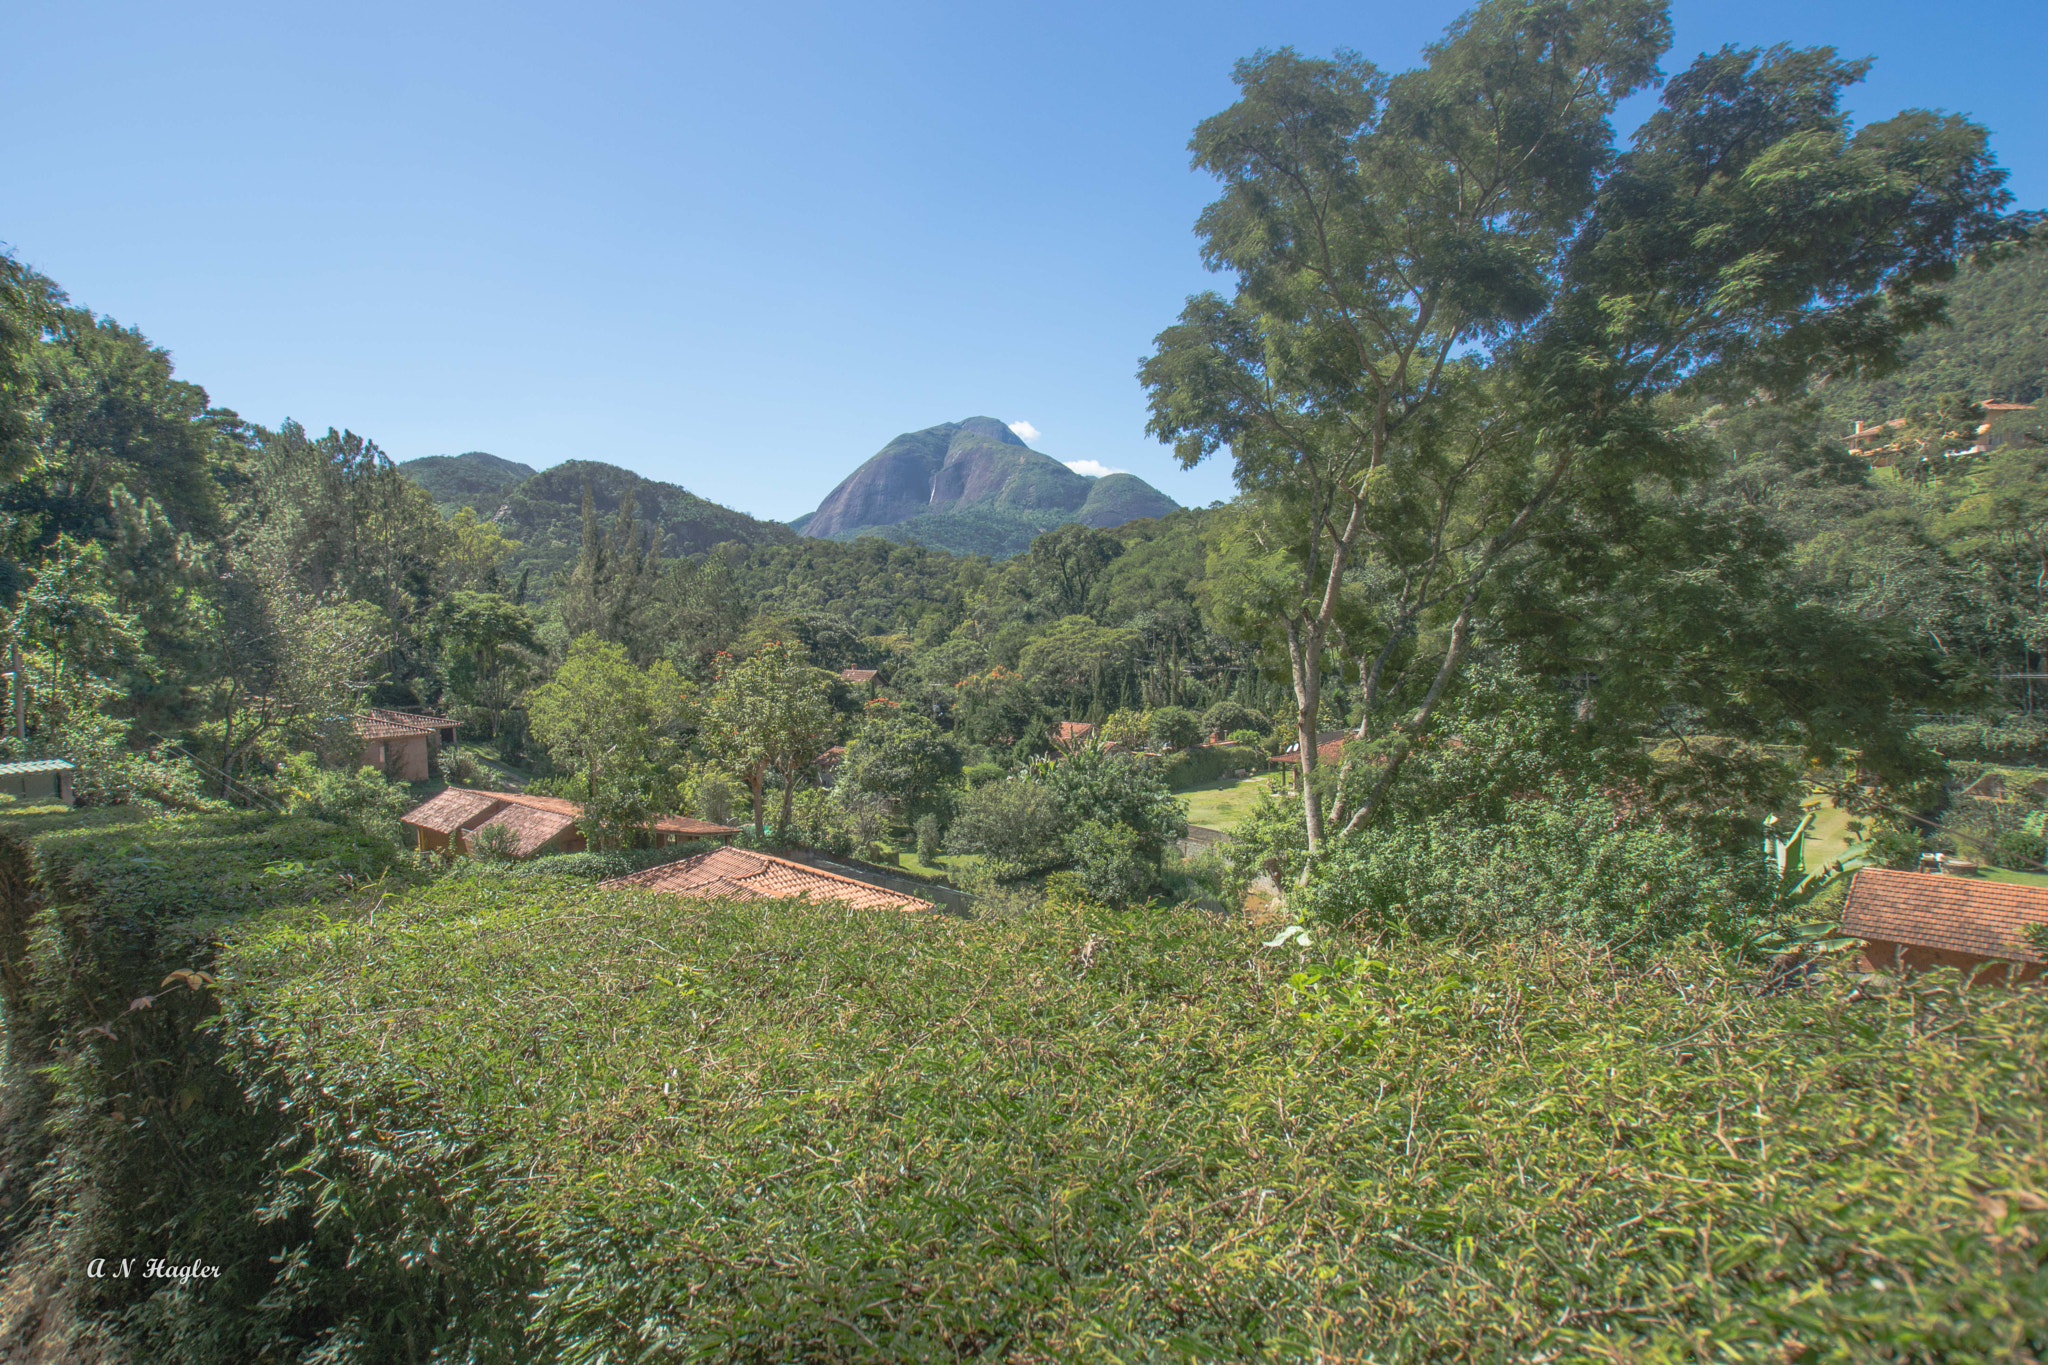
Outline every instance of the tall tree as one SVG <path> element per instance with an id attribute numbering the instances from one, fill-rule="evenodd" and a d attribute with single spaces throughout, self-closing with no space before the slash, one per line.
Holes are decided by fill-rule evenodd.
<path id="1" fill-rule="evenodd" d="M 771 772 L 781 779 L 782 795 L 778 832 L 789 829 L 796 784 L 830 740 L 834 720 L 830 702 L 832 676 L 810 665 L 801 644 L 779 641 L 768 644 L 751 657 L 740 661 L 721 654 L 717 680 L 706 702 L 700 740 L 715 759 L 747 781 L 757 837 L 764 836 L 765 782 Z"/>
<path id="2" fill-rule="evenodd" d="M 1264 557 L 1283 560 L 1289 581 L 1279 604 L 1305 769 L 1313 770 L 1324 677 L 1355 667 L 1377 772 L 1362 788 L 1341 780 L 1332 810 L 1309 782 L 1303 813 L 1310 847 L 1371 820 L 1516 574 L 1598 550 L 1593 524 L 1628 524 L 1643 480 L 1683 481 L 1703 472 L 1704 450 L 1660 422 L 1650 400 L 1676 388 L 1716 394 L 1795 390 L 1810 373 L 1887 363 L 1903 336 L 1940 315 L 1937 285 L 1964 256 L 2016 232 L 1982 129 L 1958 118 L 1912 113 L 1850 134 L 1838 94 L 1865 69 L 1826 50 L 1719 51 L 1666 83 L 1662 104 L 1625 153 L 1613 145 L 1614 104 L 1652 79 L 1671 28 L 1657 0 L 1487 0 L 1454 23 L 1421 68 L 1390 77 L 1356 57 L 1314 62 L 1283 50 L 1239 64 L 1240 101 L 1196 130 L 1193 159 L 1225 187 L 1199 221 L 1205 262 L 1236 277 L 1234 297 L 1196 296 L 1140 372 L 1152 395 L 1151 430 L 1189 466 L 1228 445 Z"/>

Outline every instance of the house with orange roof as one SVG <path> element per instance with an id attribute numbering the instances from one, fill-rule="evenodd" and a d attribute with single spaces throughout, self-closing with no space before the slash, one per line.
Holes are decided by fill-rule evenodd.
<path id="1" fill-rule="evenodd" d="M 1964 971 L 1971 982 L 2019 983 L 2040 978 L 2048 956 L 2028 938 L 2033 927 L 2048 925 L 2048 889 L 1941 874 L 1866 868 L 1854 872 L 1842 918 L 1843 933 L 1864 940 L 1863 964 L 1873 971 L 1915 971 L 1948 966 Z"/>
<path id="2" fill-rule="evenodd" d="M 453 855 L 473 853 L 488 829 L 501 828 L 506 831 L 505 852 L 514 858 L 584 850 L 588 844 L 578 825 L 584 814 L 581 804 L 560 798 L 449 787 L 400 817 L 416 849 Z M 657 846 L 710 838 L 728 842 L 740 829 L 667 814 L 656 819 L 651 829 Z"/>
<path id="3" fill-rule="evenodd" d="M 639 890 L 709 901 L 801 900 L 819 904 L 840 904 L 853 908 L 920 912 L 932 910 L 933 904 L 911 895 L 757 851 L 723 847 L 599 884 L 603 888 Z"/>

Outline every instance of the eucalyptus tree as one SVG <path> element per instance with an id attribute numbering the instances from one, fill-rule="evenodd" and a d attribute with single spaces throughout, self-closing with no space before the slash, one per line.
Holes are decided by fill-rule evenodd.
<path id="1" fill-rule="evenodd" d="M 1622 150 L 1611 125 L 1616 102 L 1653 81 L 1671 26 L 1657 0 L 1488 0 L 1456 21 L 1418 69 L 1391 76 L 1352 54 L 1325 61 L 1268 52 L 1238 64 L 1239 101 L 1196 129 L 1193 161 L 1223 185 L 1197 225 L 1205 263 L 1236 278 L 1232 295 L 1196 295 L 1140 370 L 1151 396 L 1150 430 L 1189 466 L 1228 446 L 1244 499 L 1222 559 L 1243 571 L 1238 606 L 1276 622 L 1289 660 L 1304 767 L 1313 770 L 1324 675 L 1357 670 L 1371 780 L 1341 779 L 1330 811 L 1309 782 L 1304 817 L 1311 849 L 1369 822 L 1516 579 L 1600 560 L 1599 530 L 1645 518 L 1644 482 L 1681 482 L 1704 472 L 1705 448 L 1661 420 L 1652 400 L 1674 390 L 1743 395 L 1797 390 L 1810 375 L 1888 364 L 1902 337 L 1940 316 L 1938 286 L 1964 257 L 2019 233 L 1981 129 L 1960 118 L 1913 112 L 1851 132 L 1838 97 L 1865 69 L 1824 49 L 1720 50 L 1665 83 L 1661 105 Z"/>

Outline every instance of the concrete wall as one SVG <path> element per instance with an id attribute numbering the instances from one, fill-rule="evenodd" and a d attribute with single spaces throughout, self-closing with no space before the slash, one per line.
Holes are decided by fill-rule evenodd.
<path id="1" fill-rule="evenodd" d="M 398 738 L 365 741 L 361 752 L 360 763 L 390 774 L 395 766 L 398 779 L 411 782 L 428 780 L 429 772 L 429 737 L 426 733 Z"/>

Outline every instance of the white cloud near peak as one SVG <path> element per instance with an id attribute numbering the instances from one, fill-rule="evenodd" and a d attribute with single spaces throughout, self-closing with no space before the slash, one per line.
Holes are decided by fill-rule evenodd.
<path id="1" fill-rule="evenodd" d="M 1006 424 L 1012 432 L 1027 443 L 1037 439 L 1041 434 L 1035 426 L 1026 420 L 1020 420 Z"/>
<path id="2" fill-rule="evenodd" d="M 1112 474 L 1129 472 L 1125 470 L 1108 467 L 1096 460 L 1085 459 L 1064 462 L 1069 469 L 1088 477 L 1102 477 Z"/>

